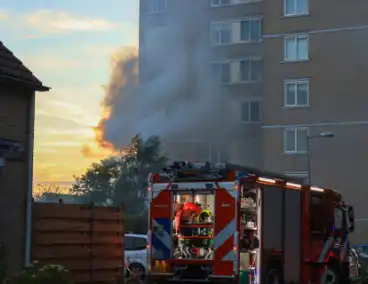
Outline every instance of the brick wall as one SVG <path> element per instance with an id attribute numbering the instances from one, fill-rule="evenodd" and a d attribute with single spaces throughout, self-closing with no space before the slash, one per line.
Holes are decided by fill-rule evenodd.
<path id="1" fill-rule="evenodd" d="M 9 269 L 12 271 L 20 269 L 24 263 L 24 255 L 26 211 L 26 197 L 28 182 L 28 164 L 27 159 L 23 161 L 6 161 L 5 166 L 0 177 L 0 242 L 4 243 L 8 257 Z M 33 93 L 29 91 L 9 89 L 0 86 L 0 137 L 19 141 L 25 148 L 28 153 L 29 125 L 29 113 L 30 104 Z"/>

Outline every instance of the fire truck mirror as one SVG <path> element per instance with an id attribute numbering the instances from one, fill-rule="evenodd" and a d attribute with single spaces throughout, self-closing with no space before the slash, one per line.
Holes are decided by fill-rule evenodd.
<path id="1" fill-rule="evenodd" d="M 354 210 L 352 206 L 346 206 L 347 210 L 348 229 L 350 233 L 354 232 L 355 228 L 355 217 Z"/>

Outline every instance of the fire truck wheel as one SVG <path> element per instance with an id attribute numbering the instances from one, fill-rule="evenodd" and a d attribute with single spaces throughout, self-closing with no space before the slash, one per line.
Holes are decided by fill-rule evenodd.
<path id="1" fill-rule="evenodd" d="M 328 284 L 342 284 L 349 283 L 349 279 L 348 275 L 344 275 L 343 271 L 341 269 L 338 265 L 329 265 L 325 276 L 325 283 Z"/>
<path id="2" fill-rule="evenodd" d="M 282 273 L 281 270 L 275 267 L 271 267 L 267 272 L 266 283 L 269 284 L 279 284 L 283 283 L 282 277 Z"/>

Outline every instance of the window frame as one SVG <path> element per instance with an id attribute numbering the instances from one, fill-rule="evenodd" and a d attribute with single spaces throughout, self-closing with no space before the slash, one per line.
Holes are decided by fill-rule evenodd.
<path id="1" fill-rule="evenodd" d="M 168 7 L 168 1 L 166 0 L 149 0 L 149 14 L 155 15 L 156 14 L 163 14 L 167 13 Z M 153 3 L 155 3 L 152 1 L 164 1 L 164 4 L 165 8 L 163 10 L 159 11 L 154 10 L 153 7 L 154 7 Z"/>
<path id="2" fill-rule="evenodd" d="M 284 86 L 283 84 L 284 92 L 284 107 L 289 108 L 297 108 L 310 107 L 310 80 L 307 78 L 304 78 L 300 79 L 290 79 L 284 80 Z M 307 103 L 304 105 L 299 105 L 297 100 L 298 96 L 297 88 L 298 84 L 303 84 L 306 83 L 307 85 Z M 289 84 L 295 84 L 295 89 L 296 87 L 295 94 L 295 104 L 288 104 L 287 101 L 288 94 L 287 93 L 288 90 L 287 85 Z"/>
<path id="3" fill-rule="evenodd" d="M 307 34 L 301 34 L 297 35 L 289 35 L 284 37 L 284 57 L 283 61 L 286 62 L 291 62 L 308 61 L 309 59 L 309 50 L 310 52 L 309 43 L 309 35 Z M 298 54 L 299 46 L 298 44 L 298 40 L 302 39 L 306 39 L 307 41 L 306 46 L 307 54 L 306 58 L 298 58 L 298 56 L 296 54 L 296 58 L 294 59 L 288 59 L 287 56 L 287 46 L 286 42 L 291 39 L 295 40 L 296 49 L 296 53 Z"/>
<path id="4" fill-rule="evenodd" d="M 261 57 L 250 57 L 248 58 L 241 58 L 238 60 L 233 60 L 233 62 L 239 62 L 239 73 L 238 80 L 235 82 L 233 83 L 253 83 L 262 82 L 263 78 L 262 69 L 262 65 L 263 61 Z M 260 79 L 258 80 L 252 80 L 252 66 L 251 62 L 253 61 L 253 62 L 257 61 L 261 64 Z M 248 61 L 249 63 L 249 80 L 243 80 L 241 65 L 243 61 Z"/>
<path id="5" fill-rule="evenodd" d="M 230 0 L 230 4 L 221 4 L 221 0 L 219 0 L 219 4 L 213 4 L 213 1 L 215 0 L 210 0 L 210 6 L 211 8 L 226 7 L 236 5 L 246 4 L 250 3 L 259 2 L 263 0 Z"/>
<path id="6" fill-rule="evenodd" d="M 124 238 L 124 243 L 129 243 L 127 242 L 126 242 L 126 238 L 130 238 L 131 242 L 131 243 L 133 246 L 133 248 L 125 248 L 126 251 L 137 251 L 144 250 L 146 249 L 146 245 L 144 248 L 142 245 L 142 248 L 137 246 L 138 247 L 134 247 L 135 245 L 136 240 L 139 239 L 144 239 L 147 245 L 147 239 L 143 237 L 127 235 L 125 235 Z"/>
<path id="7" fill-rule="evenodd" d="M 291 17 L 304 16 L 309 15 L 310 0 L 305 0 L 306 2 L 307 10 L 306 12 L 298 13 L 296 7 L 295 10 L 293 13 L 287 13 L 287 1 L 289 0 L 284 0 L 283 3 L 283 13 L 284 17 Z M 300 0 L 293 0 L 295 4 L 294 6 L 297 7 L 297 6 L 296 2 Z"/>
<path id="8" fill-rule="evenodd" d="M 221 79 L 222 77 L 222 73 L 218 74 L 220 75 L 220 82 L 222 85 L 241 84 L 259 83 L 263 81 L 263 75 L 262 68 L 263 58 L 261 57 L 245 57 L 247 58 L 241 57 L 243 58 L 234 58 L 226 60 L 213 61 L 211 64 L 214 65 L 219 65 L 228 64 L 229 66 L 229 81 L 224 83 Z M 243 61 L 258 61 L 261 63 L 260 78 L 259 80 L 251 80 L 252 76 L 250 74 L 250 80 L 242 80 L 241 65 L 242 60 Z M 231 64 L 233 64 L 234 63 L 238 63 L 238 68 L 237 73 L 233 74 Z M 252 71 L 251 66 L 252 65 L 249 65 L 250 71 Z"/>
<path id="9" fill-rule="evenodd" d="M 240 42 L 243 43 L 250 43 L 261 42 L 262 40 L 262 23 L 263 18 L 261 17 L 249 17 L 251 18 L 247 18 L 239 19 L 240 29 Z M 243 40 L 242 37 L 242 22 L 246 22 L 249 21 L 251 26 L 251 22 L 258 22 L 259 26 L 259 39 L 255 40 L 252 40 L 250 34 L 251 36 L 251 28 L 249 27 L 250 28 L 249 33 L 249 39 Z"/>
<path id="10" fill-rule="evenodd" d="M 212 22 L 211 25 L 211 45 L 214 46 L 219 46 L 228 45 L 233 43 L 232 40 L 233 31 L 232 28 L 232 22 L 230 21 L 224 21 L 222 22 Z M 230 40 L 229 42 L 224 42 L 223 43 L 221 31 L 222 33 L 222 27 L 227 25 L 229 26 Z M 220 41 L 218 42 L 216 41 L 215 43 L 214 32 L 216 32 L 220 33 Z"/>
<path id="11" fill-rule="evenodd" d="M 222 0 L 218 0 L 219 3 L 218 4 L 214 4 L 214 0 L 210 0 L 210 7 L 214 8 L 215 7 L 224 7 L 233 5 L 233 0 L 230 0 L 230 4 L 224 4 L 223 5 Z"/>
<path id="12" fill-rule="evenodd" d="M 303 150 L 299 150 L 298 147 L 298 130 L 305 130 L 305 135 L 308 136 L 309 128 L 307 127 L 288 127 L 283 129 L 283 150 L 284 154 L 305 154 L 307 153 L 307 149 Z M 294 131 L 295 150 L 288 150 L 287 147 L 287 132 L 289 131 Z"/>
<path id="13" fill-rule="evenodd" d="M 214 74 L 217 75 L 219 76 L 216 79 L 216 80 L 219 79 L 219 83 L 221 84 L 225 84 L 225 85 L 233 83 L 231 81 L 231 61 L 215 61 L 217 62 L 212 62 L 212 66 L 214 66 L 218 65 L 219 70 L 219 74 Z M 223 81 L 223 67 L 224 65 L 228 65 L 229 74 L 228 75 L 228 81 Z"/>
<path id="14" fill-rule="evenodd" d="M 240 114 L 241 122 L 245 123 L 246 124 L 255 124 L 260 123 L 261 119 L 261 101 L 259 100 L 249 100 L 241 102 L 240 107 Z M 252 114 L 252 107 L 251 107 L 253 103 L 257 103 L 258 105 L 258 119 L 256 120 L 251 120 Z M 244 104 L 248 104 L 248 116 L 247 120 L 244 120 L 243 117 L 243 106 Z"/>

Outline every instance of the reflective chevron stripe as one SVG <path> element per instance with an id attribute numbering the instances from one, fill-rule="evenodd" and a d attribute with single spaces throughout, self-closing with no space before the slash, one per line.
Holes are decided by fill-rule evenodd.
<path id="1" fill-rule="evenodd" d="M 155 220 L 152 220 L 153 233 L 157 238 L 166 248 L 170 249 L 171 243 L 171 238 L 168 232 L 164 229 L 162 225 Z"/>
<path id="2" fill-rule="evenodd" d="M 239 193 L 235 189 L 235 182 L 230 183 L 220 183 L 216 184 L 217 189 L 215 199 L 216 206 L 215 219 L 214 253 L 214 274 L 222 276 L 230 276 L 237 272 L 238 264 L 236 250 L 238 245 L 237 236 L 238 238 L 237 229 L 237 216 L 236 212 L 238 195 Z"/>
<path id="3" fill-rule="evenodd" d="M 325 262 L 327 255 L 330 251 L 332 244 L 333 246 L 334 239 L 335 238 L 331 237 L 325 242 L 325 244 L 319 257 L 317 262 L 320 263 L 321 263 Z"/>
<path id="4" fill-rule="evenodd" d="M 347 236 L 344 236 L 342 245 L 340 253 L 340 261 L 344 261 L 345 258 L 347 254 L 348 244 L 348 240 Z"/>
<path id="5" fill-rule="evenodd" d="M 234 218 L 225 228 L 224 227 L 221 231 L 221 232 L 216 235 L 214 239 L 214 248 L 215 250 L 219 248 L 229 237 L 233 235 L 236 229 L 236 222 Z"/>

